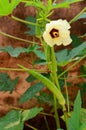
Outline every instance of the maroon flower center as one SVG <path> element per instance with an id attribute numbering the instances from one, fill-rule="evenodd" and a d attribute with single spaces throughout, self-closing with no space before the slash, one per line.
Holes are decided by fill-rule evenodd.
<path id="1" fill-rule="evenodd" d="M 52 38 L 56 38 L 59 37 L 59 30 L 54 28 L 50 31 L 50 34 Z"/>

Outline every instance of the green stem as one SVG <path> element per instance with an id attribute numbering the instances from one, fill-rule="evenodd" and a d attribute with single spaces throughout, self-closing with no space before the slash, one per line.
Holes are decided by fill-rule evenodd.
<path id="1" fill-rule="evenodd" d="M 52 56 L 51 54 L 52 58 L 52 72 L 53 76 L 52 74 L 54 81 L 55 79 L 55 83 L 59 90 L 60 90 L 60 87 L 57 76 L 57 71 L 58 67 L 57 69 L 57 63 L 54 51 L 54 47 L 51 48 L 51 52 Z"/>
<path id="2" fill-rule="evenodd" d="M 39 130 L 34 127 L 26 123 L 25 124 L 26 126 L 34 130 Z"/>
<path id="3" fill-rule="evenodd" d="M 60 123 L 59 116 L 57 110 L 57 102 L 55 94 L 54 97 L 54 106 L 55 116 L 56 124 L 57 128 L 60 128 Z"/>
<path id="4" fill-rule="evenodd" d="M 24 39 L 17 37 L 11 35 L 3 32 L 1 30 L 0 33 L 1 34 L 7 37 L 17 40 L 28 43 L 34 43 L 34 42 Z"/>
<path id="5" fill-rule="evenodd" d="M 46 52 L 47 56 L 46 55 L 47 59 L 48 67 L 51 73 L 50 74 L 52 82 L 56 85 L 58 89 L 60 89 L 59 82 L 58 84 L 57 71 L 57 64 L 55 56 L 54 50 L 53 46 L 52 48 L 48 46 L 47 47 L 47 54 Z M 55 94 L 54 97 L 54 108 L 55 116 L 56 124 L 57 128 L 60 128 L 60 123 L 58 114 L 57 109 L 57 100 Z"/>
<path id="6" fill-rule="evenodd" d="M 84 56 L 80 58 L 80 59 L 70 66 L 63 72 L 58 76 L 58 79 L 67 72 L 76 65 L 82 60 L 85 58 L 86 58 L 86 55 L 84 55 Z"/>
<path id="7" fill-rule="evenodd" d="M 67 119 L 68 121 L 67 116 L 67 112 L 66 111 L 62 112 L 64 113 L 65 125 L 66 123 L 66 129 L 68 130 L 68 124 L 67 121 L 68 123 Z"/>
<path id="8" fill-rule="evenodd" d="M 23 20 L 12 15 L 11 18 L 15 20 L 25 24 L 29 24 L 35 26 L 39 26 L 37 25 L 39 24 L 35 23 L 29 21 Z"/>
<path id="9" fill-rule="evenodd" d="M 70 112 L 69 101 L 68 91 L 67 86 L 66 80 L 65 79 L 65 83 L 66 93 L 67 102 L 68 114 Z"/>
<path id="10" fill-rule="evenodd" d="M 19 72 L 23 71 L 24 73 L 25 70 L 17 68 L 0 68 L 0 70 L 9 71 L 21 71 Z"/>
<path id="11" fill-rule="evenodd" d="M 84 12 L 86 11 L 86 7 L 82 10 L 81 11 L 81 12 L 75 16 L 72 20 L 69 21 L 70 24 L 76 21 L 79 16 Z"/>
<path id="12" fill-rule="evenodd" d="M 47 130 L 50 130 L 48 123 L 46 116 L 47 115 L 44 115 L 44 119 L 46 126 Z"/>

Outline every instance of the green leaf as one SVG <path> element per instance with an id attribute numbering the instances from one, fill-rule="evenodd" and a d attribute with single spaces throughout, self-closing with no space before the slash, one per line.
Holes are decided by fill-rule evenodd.
<path id="1" fill-rule="evenodd" d="M 28 24 L 27 26 L 30 30 L 24 33 L 30 35 L 32 36 L 35 35 L 36 31 L 36 29 L 34 25 L 30 25 Z M 27 21 L 31 22 L 36 23 L 36 18 L 32 16 L 28 16 L 26 19 L 26 21 Z"/>
<path id="2" fill-rule="evenodd" d="M 75 19 L 74 18 L 74 22 L 80 19 L 85 19 L 86 17 L 86 12 L 82 13 L 81 15 Z"/>
<path id="3" fill-rule="evenodd" d="M 80 127 L 80 129 L 78 130 L 86 130 L 86 122 L 84 122 Z"/>
<path id="4" fill-rule="evenodd" d="M 86 12 L 85 12 L 79 16 L 78 19 L 78 20 L 81 19 L 86 18 Z"/>
<path id="5" fill-rule="evenodd" d="M 37 64 L 42 65 L 46 65 L 46 61 L 41 59 L 36 59 L 34 62 L 35 66 Z"/>
<path id="6" fill-rule="evenodd" d="M 81 114 L 81 102 L 80 91 L 79 91 L 75 100 L 74 105 L 74 109 L 71 116 L 68 120 L 68 130 L 79 130 L 80 126 L 80 120 L 81 116 L 80 118 Z"/>
<path id="7" fill-rule="evenodd" d="M 59 62 L 63 62 L 66 61 L 68 53 L 68 50 L 66 49 L 59 51 L 56 53 L 56 56 Z"/>
<path id="8" fill-rule="evenodd" d="M 6 16 L 12 13 L 13 11 L 16 7 L 21 1 L 22 0 L 11 0 L 11 2 L 8 1 L 10 0 L 2 0 L 4 1 L 0 0 L 0 16 Z"/>
<path id="9" fill-rule="evenodd" d="M 72 4 L 76 2 L 83 1 L 81 0 L 66 0 L 60 3 L 56 4 L 54 4 L 52 5 L 52 9 L 59 8 L 69 8 L 70 6 L 70 4 Z"/>
<path id="10" fill-rule="evenodd" d="M 19 110 L 15 111 L 17 110 L 12 110 L 9 112 L 4 116 L 0 118 L 0 129 L 3 130 L 23 130 L 23 126 L 24 126 L 23 122 L 21 122 L 21 111 L 17 111 Z"/>
<path id="11" fill-rule="evenodd" d="M 48 103 L 49 105 L 53 105 L 53 95 L 51 94 L 46 93 L 42 92 L 41 91 L 39 96 L 35 96 L 37 99 L 39 103 L 43 104 L 44 103 Z"/>
<path id="12" fill-rule="evenodd" d="M 26 5 L 24 6 L 33 6 L 37 8 L 44 9 L 45 7 L 43 3 L 44 2 L 39 1 L 41 0 L 38 0 L 34 1 L 26 1 Z"/>
<path id="13" fill-rule="evenodd" d="M 82 65 L 80 69 L 80 71 L 84 78 L 86 78 L 86 65 Z"/>
<path id="14" fill-rule="evenodd" d="M 25 52 L 28 53 L 32 52 L 36 54 L 38 58 L 45 60 L 45 55 L 43 51 L 39 50 L 39 47 L 36 45 L 32 46 L 30 46 L 26 48 L 20 47 L 14 48 L 11 46 L 3 47 L 2 45 L 0 48 L 0 53 L 5 52 L 6 52 L 13 57 L 18 57 L 20 54 Z"/>
<path id="15" fill-rule="evenodd" d="M 71 61 L 74 57 L 79 56 L 79 55 L 86 47 L 86 42 L 83 43 L 69 51 L 70 50 L 65 49 L 58 52 L 56 52 L 56 56 L 58 60 L 58 62 L 61 62 L 59 63 L 65 65 Z M 86 53 L 86 52 L 84 53 L 85 55 Z"/>
<path id="16" fill-rule="evenodd" d="M 84 42 L 84 43 L 75 48 L 70 51 L 68 57 L 67 55 L 67 60 L 69 60 L 75 57 L 76 56 L 78 56 L 80 52 L 86 48 L 86 42 Z"/>
<path id="17" fill-rule="evenodd" d="M 80 38 L 76 35 L 71 35 L 72 41 L 72 46 L 73 48 L 78 46 L 83 43 L 82 39 Z"/>
<path id="18" fill-rule="evenodd" d="M 6 91 L 4 92 L 9 91 L 11 92 L 9 93 L 12 93 L 14 89 L 15 88 L 17 83 L 18 83 L 18 77 L 17 77 L 13 80 L 12 81 L 7 73 L 0 73 L 0 91 Z"/>
<path id="19" fill-rule="evenodd" d="M 81 124 L 86 123 L 86 109 L 82 108 L 81 111 Z"/>
<path id="20" fill-rule="evenodd" d="M 84 83 L 77 84 L 77 86 L 81 88 L 80 90 L 82 98 L 83 100 L 83 97 L 86 92 L 86 82 Z"/>
<path id="21" fill-rule="evenodd" d="M 34 80 L 38 80 L 33 76 L 31 75 L 25 80 L 28 82 L 33 82 Z"/>
<path id="22" fill-rule="evenodd" d="M 22 121 L 25 121 L 33 118 L 40 113 L 43 109 L 44 108 L 39 108 L 35 107 L 33 108 L 28 110 L 24 110 L 22 113 Z"/>
<path id="23" fill-rule="evenodd" d="M 23 103 L 28 100 L 29 100 L 34 97 L 37 92 L 39 92 L 45 87 L 44 84 L 43 85 L 40 81 L 39 83 L 37 83 L 32 86 L 26 90 L 26 91 L 21 97 L 19 102 L 22 103 Z"/>
<path id="24" fill-rule="evenodd" d="M 8 55 L 11 55 L 13 57 L 17 57 L 21 54 L 20 53 L 26 52 L 28 50 L 25 48 L 20 47 L 22 48 L 13 48 L 12 46 L 8 46 L 6 47 L 0 47 L 0 54 L 2 52 L 6 52 L 10 54 Z"/>
<path id="25" fill-rule="evenodd" d="M 17 110 L 12 110 L 9 112 L 4 116 L 0 118 L 0 129 L 3 130 L 23 130 L 24 125 L 24 121 L 28 120 L 33 118 L 43 110 L 43 108 L 39 108 L 35 107 L 34 108 L 27 110 L 22 111 L 24 112 Z"/>
<path id="26" fill-rule="evenodd" d="M 46 58 L 44 52 L 40 50 L 35 50 L 34 52 L 38 58 L 43 59 L 41 60 L 46 60 Z"/>

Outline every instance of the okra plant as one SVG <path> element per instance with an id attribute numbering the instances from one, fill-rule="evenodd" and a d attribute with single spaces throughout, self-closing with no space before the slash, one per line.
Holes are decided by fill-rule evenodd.
<path id="1" fill-rule="evenodd" d="M 55 0 L 54 1 L 50 0 L 48 0 L 44 2 L 40 0 L 0 0 L 0 14 L 1 18 L 3 16 L 7 17 L 8 16 L 17 21 L 21 22 L 27 26 L 30 30 L 26 32 L 23 32 L 27 35 L 29 35 L 38 39 L 38 42 L 34 41 L 31 41 L 17 37 L 7 34 L 4 32 L 0 31 L 0 34 L 6 36 L 10 38 L 16 39 L 24 42 L 28 42 L 29 46 L 26 48 L 21 47 L 19 48 L 14 48 L 11 46 L 3 47 L 5 46 L 0 46 L 0 52 L 7 52 L 10 56 L 18 58 L 18 56 L 22 53 L 27 53 L 29 57 L 30 52 L 35 54 L 37 58 L 33 60 L 35 61 L 32 65 L 32 69 L 26 67 L 19 63 L 17 68 L 0 68 L 0 70 L 9 71 L 18 71 L 27 72 L 28 74 L 27 82 L 32 82 L 36 80 L 37 82 L 29 88 L 26 91 L 20 98 L 20 103 L 24 103 L 32 98 L 36 98 L 39 103 L 44 103 L 46 102 L 53 107 L 54 116 L 56 124 L 56 130 L 61 130 L 60 119 L 61 117 L 65 123 L 66 127 L 67 130 L 85 130 L 86 128 L 86 112 L 85 108 L 82 108 L 81 93 L 81 91 L 79 91 L 74 102 L 73 109 L 71 112 L 70 105 L 70 101 L 69 99 L 67 87 L 66 88 L 66 92 L 64 95 L 62 91 L 64 84 L 68 87 L 67 79 L 66 81 L 67 77 L 69 70 L 70 70 L 81 61 L 86 58 L 86 43 L 82 38 L 86 36 L 86 33 L 82 36 L 76 36 L 72 34 L 71 35 L 70 27 L 71 29 L 71 24 L 76 21 L 83 18 L 86 18 L 86 7 L 82 9 L 82 11 L 69 21 L 65 20 L 67 19 L 62 20 L 64 19 L 51 20 L 50 17 L 53 13 L 55 9 L 60 8 L 70 8 L 70 5 L 76 2 L 80 2 L 82 0 L 63 0 L 65 1 L 59 3 Z M 25 121 L 33 118 L 37 115 L 41 113 L 42 113 L 43 109 L 42 107 L 34 107 L 30 109 L 26 110 L 24 110 L 20 108 L 14 108 L 14 107 L 11 109 L 15 109 L 9 112 L 4 116 L 0 118 L 0 128 L 3 130 L 7 129 L 8 130 L 23 130 Z M 24 20 L 17 17 L 13 15 L 13 10 L 19 7 L 16 6 L 20 4 L 20 3 L 24 3 L 26 8 L 28 6 L 33 6 L 36 10 L 36 15 L 35 17 L 31 16 L 29 16 Z M 18 81 L 17 77 L 13 82 L 10 78 L 7 73 L 0 73 L 0 91 L 9 91 L 12 93 Z M 34 67 L 36 65 L 45 66 L 47 66 L 47 69 L 39 70 Z M 83 72 L 83 77 L 86 77 L 85 73 L 86 71 L 86 65 L 84 64 L 82 68 Z M 58 111 L 59 107 L 62 111 L 64 116 L 60 117 L 59 118 Z M 56 51 L 55 47 L 59 47 L 57 46 L 63 46 L 62 50 Z M 49 93 L 41 91 L 46 87 L 50 92 L 50 95 Z M 64 70 L 63 71 L 63 67 L 67 66 L 69 63 L 73 63 L 69 67 Z M 31 129 L 37 130 L 34 126 L 30 126 L 28 123 L 28 127 L 33 128 Z M 71 50 L 67 49 L 69 44 L 72 48 Z M 84 84 L 82 88 L 86 91 L 85 86 Z M 7 84 L 5 84 L 8 83 L 10 87 L 7 88 Z M 39 93 L 39 95 L 38 96 L 35 94 Z M 48 129 L 50 129 L 49 127 L 48 125 Z M 66 49 L 64 49 L 65 46 Z M 6 79 L 6 83 L 3 82 L 5 82 Z"/>

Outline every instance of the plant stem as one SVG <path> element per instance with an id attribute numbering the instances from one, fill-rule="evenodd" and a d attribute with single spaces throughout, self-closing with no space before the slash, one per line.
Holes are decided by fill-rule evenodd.
<path id="1" fill-rule="evenodd" d="M 44 114 L 44 118 L 47 130 L 50 130 L 48 123 L 48 122 L 45 115 Z"/>
<path id="2" fill-rule="evenodd" d="M 52 82 L 56 85 L 59 90 L 60 90 L 60 87 L 58 82 L 57 73 L 57 64 L 55 56 L 54 50 L 53 46 L 52 48 L 48 46 L 47 47 L 47 54 L 46 52 L 47 56 L 46 55 L 47 59 L 48 67 L 51 73 L 50 74 Z M 57 109 L 57 102 L 55 94 L 54 96 L 53 94 L 54 98 L 54 108 L 55 116 L 56 124 L 57 128 L 60 128 L 60 123 L 58 114 Z"/>
<path id="3" fill-rule="evenodd" d="M 70 24 L 76 21 L 79 16 L 84 12 L 86 11 L 86 7 L 82 10 L 81 11 L 81 12 L 75 16 L 72 20 L 69 21 Z"/>
<path id="4" fill-rule="evenodd" d="M 38 24 L 36 23 L 24 20 L 23 20 L 12 15 L 11 18 L 15 20 L 25 24 L 29 24 L 34 26 L 38 26 Z"/>
<path id="5" fill-rule="evenodd" d="M 3 32 L 1 30 L 0 33 L 1 34 L 7 37 L 17 40 L 28 43 L 34 43 L 34 42 L 24 39 L 17 37 L 11 35 Z"/>
<path id="6" fill-rule="evenodd" d="M 65 83 L 66 93 L 67 102 L 68 114 L 70 112 L 69 101 L 68 91 L 67 86 L 66 80 L 65 79 Z"/>
<path id="7" fill-rule="evenodd" d="M 60 123 L 59 116 L 57 110 L 57 102 L 55 94 L 54 97 L 54 106 L 55 116 L 56 124 L 57 128 L 60 128 Z"/>
<path id="8" fill-rule="evenodd" d="M 64 110 L 63 114 L 64 112 L 64 116 L 66 127 L 67 130 L 68 130 L 68 125 L 67 121 L 68 123 L 67 118 L 67 114 Z"/>
<path id="9" fill-rule="evenodd" d="M 58 67 L 57 69 L 57 63 L 54 51 L 54 48 L 52 46 L 51 51 L 52 56 L 51 54 L 52 62 L 52 69 L 53 79 L 56 81 L 54 82 L 58 89 L 60 90 L 60 87 L 57 76 L 57 71 Z"/>
<path id="10" fill-rule="evenodd" d="M 39 130 L 34 127 L 26 123 L 25 124 L 26 126 L 34 130 Z"/>

